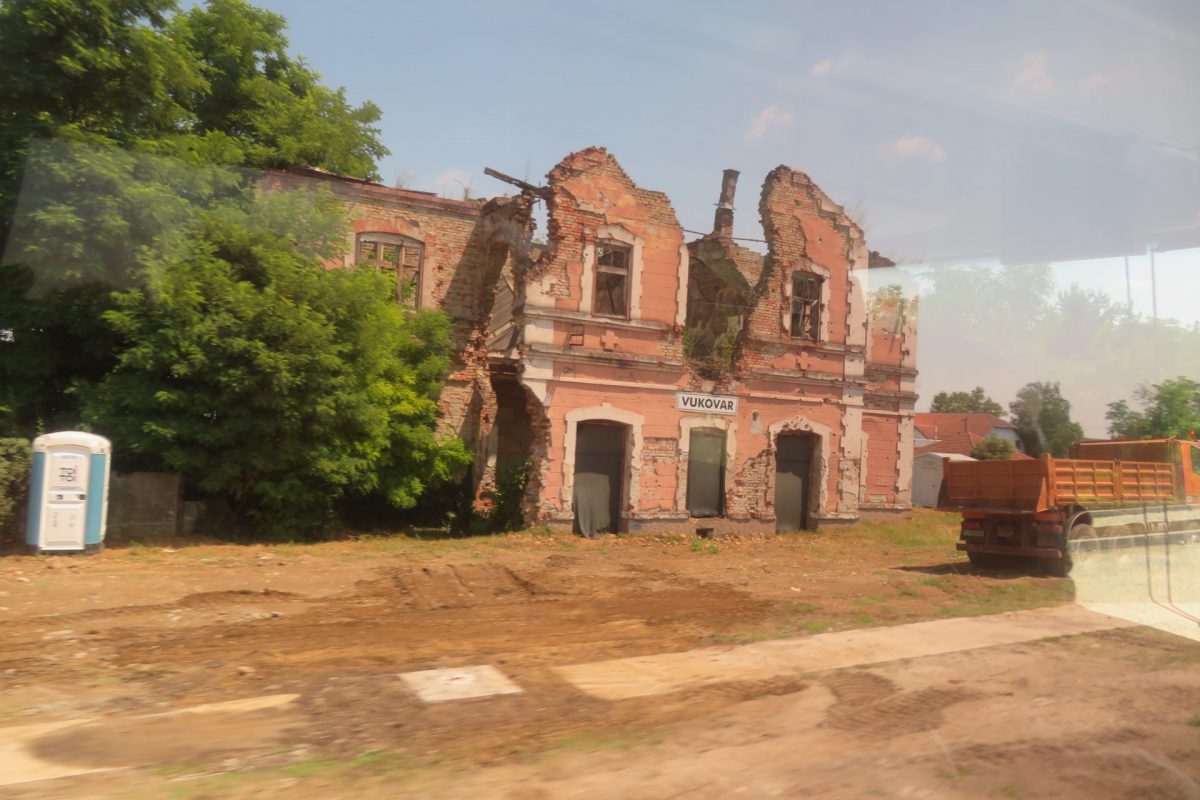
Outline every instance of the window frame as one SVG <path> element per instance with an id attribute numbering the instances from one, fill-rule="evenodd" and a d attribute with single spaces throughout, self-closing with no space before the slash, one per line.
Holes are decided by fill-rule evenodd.
<path id="1" fill-rule="evenodd" d="M 795 270 L 791 275 L 789 318 L 789 339 L 816 342 L 822 341 L 822 311 L 825 276 L 809 270 Z M 815 291 L 815 297 L 802 297 L 798 289 L 803 284 L 810 285 Z M 798 319 L 797 303 L 803 303 L 804 307 L 800 310 Z"/>
<path id="2" fill-rule="evenodd" d="M 397 304 L 403 308 L 414 311 L 422 308 L 423 271 L 425 260 L 425 243 L 417 239 L 400 234 L 372 231 L 366 231 L 357 234 L 355 238 L 355 266 L 372 266 L 378 271 L 392 271 L 396 272 L 395 283 L 395 297 Z M 393 267 L 382 259 L 383 250 L 386 245 L 394 245 L 397 249 L 397 259 Z M 363 245 L 374 245 L 374 257 L 363 258 Z M 406 299 L 404 292 L 408 275 L 412 280 L 412 296 Z M 416 265 L 407 264 L 409 252 L 416 252 Z"/>
<path id="3" fill-rule="evenodd" d="M 594 273 L 593 279 L 591 305 L 591 313 L 597 316 L 616 319 L 631 319 L 631 297 L 634 248 L 630 244 L 611 239 L 600 239 L 595 242 L 595 255 L 592 269 Z M 598 310 L 598 301 L 600 297 L 601 285 L 600 276 L 604 274 L 623 276 L 622 313 L 603 312 Z M 606 251 L 611 252 L 620 252 L 623 256 L 623 265 L 619 267 L 600 263 Z"/>

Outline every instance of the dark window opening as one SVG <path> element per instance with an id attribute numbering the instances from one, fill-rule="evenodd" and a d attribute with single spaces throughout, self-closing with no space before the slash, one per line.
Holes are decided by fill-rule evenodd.
<path id="1" fill-rule="evenodd" d="M 1192 470 L 1196 475 L 1200 475 L 1200 444 L 1193 444 L 1191 447 L 1191 456 Z"/>
<path id="2" fill-rule="evenodd" d="M 629 247 L 602 241 L 596 247 L 595 289 L 593 307 L 593 313 L 600 315 L 622 317 L 628 317 L 628 296 L 630 255 L 631 251 Z"/>
<path id="3" fill-rule="evenodd" d="M 792 299 L 790 337 L 818 341 L 820 333 L 820 310 L 822 278 L 811 273 L 799 272 L 792 276 Z"/>
<path id="4" fill-rule="evenodd" d="M 718 429 L 705 428 L 691 430 L 688 457 L 687 504 L 689 515 L 693 517 L 719 517 L 724 515 L 725 441 L 725 432 Z"/>
<path id="5" fill-rule="evenodd" d="M 361 266 L 370 266 L 375 269 L 395 274 L 395 293 L 397 302 L 404 307 L 415 309 L 420 306 L 421 270 L 423 259 L 423 244 L 407 237 L 388 234 L 361 234 L 358 238 L 357 256 L 356 263 Z"/>

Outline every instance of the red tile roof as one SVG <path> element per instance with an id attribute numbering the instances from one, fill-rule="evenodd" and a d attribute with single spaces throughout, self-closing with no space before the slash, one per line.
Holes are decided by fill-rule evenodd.
<path id="1" fill-rule="evenodd" d="M 974 447 L 985 439 L 967 432 L 960 432 L 943 436 L 934 443 L 914 449 L 916 454 L 931 452 L 938 453 L 951 453 L 969 456 Z"/>
<path id="2" fill-rule="evenodd" d="M 993 414 L 981 413 L 943 413 L 921 412 L 915 414 L 915 427 L 927 438 L 933 439 L 944 438 L 956 433 L 970 433 L 980 437 L 985 437 L 995 428 L 1016 429 L 1011 423 Z"/>
<path id="3" fill-rule="evenodd" d="M 943 436 L 942 438 L 931 444 L 914 449 L 915 454 L 932 453 L 957 454 L 969 456 L 976 446 L 985 440 L 985 437 L 967 432 L 961 432 Z M 1011 456 L 1009 460 L 1019 460 L 1030 459 L 1031 457 L 1018 451 Z"/>

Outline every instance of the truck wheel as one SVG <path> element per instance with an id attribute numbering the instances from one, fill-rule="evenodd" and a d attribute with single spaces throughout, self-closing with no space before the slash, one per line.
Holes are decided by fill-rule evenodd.
<path id="1" fill-rule="evenodd" d="M 1062 558 L 1058 559 L 1042 559 L 1046 572 L 1049 576 L 1064 578 L 1069 575 L 1073 567 L 1073 563 L 1069 553 Z"/>
<path id="2" fill-rule="evenodd" d="M 994 569 L 999 568 L 1005 565 L 1006 559 L 1004 556 L 991 553 L 983 553 L 968 551 L 967 555 L 972 566 L 988 569 Z"/>
<path id="3" fill-rule="evenodd" d="M 1095 530 L 1091 525 L 1080 523 L 1071 528 L 1068 540 L 1068 548 L 1072 557 L 1077 560 L 1084 559 L 1089 555 L 1096 552 L 1100 549 L 1099 538 Z"/>

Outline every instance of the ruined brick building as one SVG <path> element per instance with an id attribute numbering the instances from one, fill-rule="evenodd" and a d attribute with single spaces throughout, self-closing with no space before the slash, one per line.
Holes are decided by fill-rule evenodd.
<path id="1" fill-rule="evenodd" d="M 279 184 L 318 180 L 348 202 L 353 222 L 346 261 L 395 271 L 402 303 L 443 309 L 455 323 L 457 357 L 441 399 L 444 433 L 461 435 L 476 448 L 473 484 L 484 508 L 499 477 L 524 469 L 526 520 L 585 531 L 702 528 L 796 530 L 910 510 L 915 366 L 915 312 L 897 292 L 871 285 L 872 267 L 885 262 L 869 252 L 860 228 L 804 174 L 781 165 L 765 178 L 758 210 L 764 229 L 766 254 L 740 246 L 732 236 L 737 172 L 725 171 L 712 232 L 689 242 L 666 195 L 638 187 L 606 150 L 591 148 L 569 155 L 550 172 L 545 187 L 519 183 L 521 194 L 484 201 L 458 201 L 315 173 L 276 174 Z M 548 222 L 545 244 L 534 243 L 531 210 L 545 202 Z"/>

